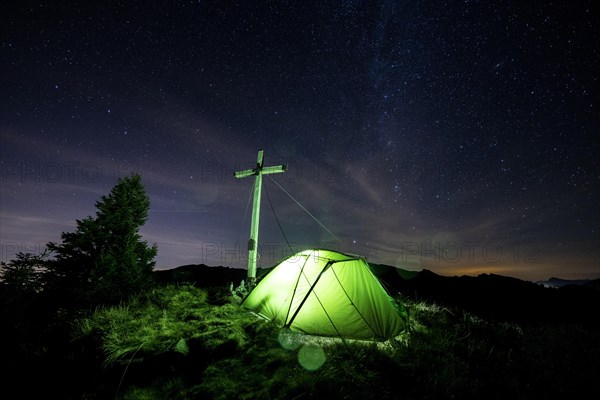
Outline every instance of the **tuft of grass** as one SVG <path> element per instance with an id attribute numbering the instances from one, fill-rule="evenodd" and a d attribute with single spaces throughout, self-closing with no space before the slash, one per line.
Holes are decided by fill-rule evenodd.
<path id="1" fill-rule="evenodd" d="M 105 365 L 137 363 L 149 356 L 171 353 L 186 355 L 193 351 L 207 353 L 226 347 L 237 349 L 245 343 L 247 326 L 256 323 L 256 319 L 238 307 L 231 304 L 225 304 L 221 306 L 213 306 L 207 302 L 207 292 L 191 286 L 159 288 L 124 305 L 102 308 L 97 310 L 89 317 L 77 320 L 74 326 L 74 338 L 95 337 L 100 343 L 105 356 Z"/>

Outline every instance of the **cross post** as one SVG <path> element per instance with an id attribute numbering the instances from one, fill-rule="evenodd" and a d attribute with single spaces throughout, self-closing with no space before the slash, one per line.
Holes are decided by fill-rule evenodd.
<path id="1" fill-rule="evenodd" d="M 281 173 L 286 171 L 287 167 L 283 165 L 271 166 L 263 167 L 263 149 L 258 151 L 257 163 L 255 168 L 238 171 L 234 172 L 234 177 L 240 179 L 255 175 L 253 209 L 250 233 L 250 238 L 248 242 L 248 286 L 253 287 L 256 281 L 256 274 L 258 250 L 258 239 L 262 182 L 262 175 L 266 174 Z"/>

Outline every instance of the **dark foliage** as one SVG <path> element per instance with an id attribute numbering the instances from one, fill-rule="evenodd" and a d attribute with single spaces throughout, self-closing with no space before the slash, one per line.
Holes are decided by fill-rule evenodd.
<path id="1" fill-rule="evenodd" d="M 1 265 L 0 290 L 0 318 L 3 322 L 0 337 L 5 346 L 0 374 L 7 383 L 5 390 L 13 389 L 27 399 L 28 392 L 40 390 L 45 397 L 76 398 L 81 384 L 90 384 L 87 378 L 99 370 L 98 355 L 93 347 L 71 342 L 72 323 L 95 308 L 128 300 L 132 296 L 154 286 L 153 269 L 157 248 L 140 239 L 139 229 L 146 221 L 149 202 L 139 175 L 133 175 L 119 180 L 111 192 L 96 203 L 96 216 L 78 220 L 75 232 L 61 233 L 62 243 L 49 243 L 46 251 L 40 255 L 18 253 L 14 260 Z M 55 393 L 50 390 L 62 376 L 78 378 L 71 380 L 71 385 L 59 387 Z M 19 383 L 27 381 L 26 377 L 35 377 L 35 385 Z"/>
<path id="2" fill-rule="evenodd" d="M 134 174 L 129 177 L 121 178 L 108 196 L 104 196 L 96 204 L 96 218 L 89 217 L 77 221 L 77 228 L 75 232 L 61 233 L 62 243 L 49 243 L 48 247 L 56 257 L 48 264 L 47 287 L 63 297 L 68 297 L 71 304 L 75 300 L 80 304 L 114 304 L 150 286 L 155 257 L 157 252 L 156 246 L 150 246 L 142 240 L 139 231 L 146 221 L 150 202 L 142 184 L 140 175 Z"/>

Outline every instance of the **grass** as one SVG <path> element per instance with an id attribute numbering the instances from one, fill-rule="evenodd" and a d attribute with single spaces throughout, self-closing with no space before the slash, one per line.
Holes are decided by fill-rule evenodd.
<path id="1" fill-rule="evenodd" d="M 255 317 L 242 311 L 238 305 L 231 303 L 216 305 L 209 302 L 207 292 L 193 287 L 176 287 L 172 286 L 155 290 L 128 303 L 123 305 L 98 309 L 90 318 L 77 320 L 74 326 L 75 338 L 97 337 L 106 356 L 105 365 L 120 365 L 140 362 L 150 356 L 171 353 L 187 355 L 193 350 L 199 349 L 206 354 L 228 347 L 237 349 L 244 345 L 247 337 L 244 331 L 257 321 Z"/>
<path id="2" fill-rule="evenodd" d="M 74 327 L 75 341 L 97 346 L 102 350 L 104 368 L 115 373 L 104 375 L 104 387 L 115 388 L 115 399 L 310 399 L 325 398 L 354 399 L 497 398 L 534 399 L 560 395 L 574 397 L 588 390 L 599 392 L 593 384 L 599 371 L 600 356 L 597 328 L 562 325 L 539 325 L 524 326 L 508 321 L 489 321 L 460 310 L 403 299 L 410 316 L 410 328 L 394 339 L 381 343 L 319 338 L 283 331 L 245 311 L 233 297 L 189 286 L 168 286 L 153 291 L 121 306 L 99 309 L 89 317 L 78 320 Z"/>

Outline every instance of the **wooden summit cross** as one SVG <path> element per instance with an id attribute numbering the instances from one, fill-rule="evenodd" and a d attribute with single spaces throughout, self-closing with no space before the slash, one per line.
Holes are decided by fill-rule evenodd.
<path id="1" fill-rule="evenodd" d="M 250 235 L 248 243 L 248 248 L 249 252 L 248 259 L 248 286 L 254 286 L 256 278 L 257 259 L 258 251 L 258 238 L 262 181 L 262 175 L 285 172 L 287 168 L 284 165 L 270 166 L 263 167 L 263 150 L 259 150 L 258 153 L 256 168 L 252 169 L 248 169 L 234 172 L 234 176 L 239 179 L 255 175 L 253 208 Z"/>

